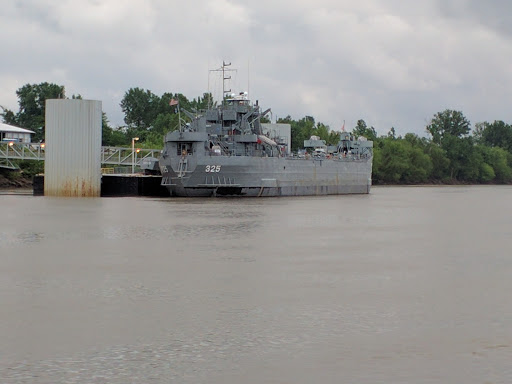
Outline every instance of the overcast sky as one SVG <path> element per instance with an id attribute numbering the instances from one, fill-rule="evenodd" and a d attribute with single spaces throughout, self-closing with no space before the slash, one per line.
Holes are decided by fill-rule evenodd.
<path id="1" fill-rule="evenodd" d="M 80 93 L 85 99 L 100 100 L 112 126 L 124 125 L 123 114 L 119 106 L 125 92 L 132 87 L 147 89 L 160 96 L 165 92 L 179 92 L 192 99 L 210 90 L 215 94 L 221 89 L 220 77 L 209 71 L 220 67 L 223 60 L 233 64 L 231 89 L 235 92 L 245 91 L 265 109 L 272 108 L 274 118 L 289 115 L 296 120 L 308 115 L 336 130 L 340 129 L 345 119 L 347 129 L 354 127 L 358 119 L 363 119 L 381 134 L 386 134 L 393 125 L 399 135 L 409 132 L 425 135 L 425 126 L 435 113 L 448 109 L 460 110 L 472 122 L 501 120 L 512 123 L 512 90 L 512 25 L 508 19 L 512 11 L 512 2 L 503 0 L 411 0 L 257 0 L 5 0 L 0 10 L 0 23 L 2 31 L 2 56 L 0 60 L 0 105 L 18 112 L 16 90 L 26 84 L 53 83 L 65 86 L 67 96 Z"/>

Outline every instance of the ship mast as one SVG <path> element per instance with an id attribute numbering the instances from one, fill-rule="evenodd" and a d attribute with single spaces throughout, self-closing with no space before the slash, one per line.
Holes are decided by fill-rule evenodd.
<path id="1" fill-rule="evenodd" d="M 235 71 L 236 73 L 236 69 L 228 69 L 227 67 L 231 66 L 231 63 L 227 63 L 223 61 L 222 67 L 218 69 L 210 70 L 210 72 L 222 72 L 222 105 L 224 105 L 225 104 L 224 99 L 225 101 L 226 94 L 231 92 L 231 89 L 226 89 L 226 80 L 230 80 L 231 79 L 231 75 L 227 75 L 228 72 L 232 72 Z M 210 87 L 208 84 L 208 88 Z"/>
<path id="2" fill-rule="evenodd" d="M 224 105 L 225 101 L 225 97 L 227 92 L 231 92 L 231 89 L 227 90 L 225 88 L 225 81 L 231 79 L 231 76 L 226 77 L 225 72 L 230 71 L 225 69 L 232 64 L 230 63 L 225 63 L 223 60 L 222 71 L 222 75 L 223 79 L 222 83 L 223 87 L 223 93 L 222 98 L 223 98 L 222 102 Z"/>

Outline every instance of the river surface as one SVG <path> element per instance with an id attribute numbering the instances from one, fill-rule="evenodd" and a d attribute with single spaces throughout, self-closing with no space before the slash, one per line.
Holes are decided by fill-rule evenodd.
<path id="1" fill-rule="evenodd" d="M 371 195 L 288 198 L 234 199 L 111 198 L 73 199 L 11 195 L 0 195 L 0 383 L 483 383 L 512 383 L 512 186 L 457 187 L 373 187 Z"/>

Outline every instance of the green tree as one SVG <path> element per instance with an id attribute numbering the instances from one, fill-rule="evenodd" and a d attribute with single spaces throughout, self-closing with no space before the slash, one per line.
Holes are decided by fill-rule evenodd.
<path id="1" fill-rule="evenodd" d="M 442 112 L 438 112 L 432 119 L 429 125 L 427 125 L 427 131 L 432 135 L 432 139 L 435 143 L 440 144 L 446 135 L 449 135 L 456 138 L 461 138 L 468 135 L 470 131 L 470 122 L 461 112 L 448 109 Z"/>
<path id="2" fill-rule="evenodd" d="M 504 121 L 499 120 L 492 123 L 485 122 L 476 124 L 474 135 L 475 138 L 478 143 L 492 147 L 500 147 L 512 153 L 512 126 L 503 122 Z"/>
<path id="3" fill-rule="evenodd" d="M 372 182 L 375 184 L 382 183 L 386 178 L 384 174 L 383 175 L 382 164 L 382 154 L 380 146 L 375 146 L 374 144 L 373 153 L 372 176 Z"/>
<path id="4" fill-rule="evenodd" d="M 378 162 L 376 166 L 377 175 L 381 178 L 380 181 L 387 183 L 398 183 L 403 180 L 403 175 L 408 167 L 408 161 L 409 155 L 406 146 L 400 141 L 386 138 L 380 142 L 380 148 L 376 151 L 379 152 Z"/>
<path id="5" fill-rule="evenodd" d="M 478 153 L 474 153 L 473 148 L 473 138 L 469 136 L 470 128 L 470 123 L 461 111 L 447 110 L 435 114 L 430 123 L 426 128 L 428 132 L 432 135 L 432 141 L 446 151 L 446 157 L 450 160 L 449 169 L 449 178 L 454 179 L 473 182 L 477 180 L 480 173 L 482 158 Z M 434 170 L 434 175 L 438 172 Z"/>
<path id="6" fill-rule="evenodd" d="M 407 183 L 424 183 L 431 178 L 433 167 L 432 161 L 428 155 L 419 147 L 414 147 L 406 141 L 402 141 L 406 146 L 408 150 L 408 166 L 403 175 L 402 180 Z"/>
<path id="7" fill-rule="evenodd" d="M 483 163 L 489 165 L 493 171 L 494 177 L 489 180 L 481 180 L 485 182 L 493 180 L 499 183 L 507 183 L 512 181 L 512 170 L 508 162 L 508 155 L 509 153 L 502 148 L 498 147 L 489 147 L 481 145 L 477 145 L 475 148 L 481 155 L 483 159 Z"/>
<path id="8" fill-rule="evenodd" d="M 340 132 L 330 131 L 329 136 L 327 140 L 327 145 L 335 145 L 339 143 L 340 139 Z"/>
<path id="9" fill-rule="evenodd" d="M 150 149 L 162 149 L 164 144 L 164 135 L 161 134 L 157 132 L 149 132 L 146 137 L 145 141 L 141 143 L 138 144 L 140 147 Z"/>
<path id="10" fill-rule="evenodd" d="M 103 111 L 102 116 L 102 146 L 128 146 L 131 142 L 131 138 L 127 136 L 125 132 L 120 128 L 112 128 L 109 124 L 109 122 L 106 114 Z"/>
<path id="11" fill-rule="evenodd" d="M 179 128 L 179 122 L 178 115 L 174 113 L 163 113 L 158 115 L 153 125 L 152 130 L 153 133 L 162 135 L 161 137 L 165 136 L 168 132 L 173 131 Z"/>
<path id="12" fill-rule="evenodd" d="M 378 139 L 377 144 L 374 149 L 374 178 L 377 182 L 392 183 L 425 183 L 431 176 L 433 168 L 432 161 L 422 148 L 413 146 L 411 143 L 404 139 L 398 139 L 391 137 L 387 137 Z"/>
<path id="13" fill-rule="evenodd" d="M 210 93 L 203 93 L 203 97 L 198 97 L 190 102 L 191 107 L 196 111 L 205 110 L 207 109 L 209 104 L 214 108 L 216 104 L 213 100 L 213 95 Z"/>
<path id="14" fill-rule="evenodd" d="M 329 127 L 325 125 L 322 123 L 318 123 L 316 126 L 313 131 L 313 134 L 319 137 L 320 137 L 321 140 L 325 140 L 327 142 L 329 138 Z"/>
<path id="15" fill-rule="evenodd" d="M 127 133 L 129 137 L 139 137 L 141 143 L 149 139 L 152 143 L 163 142 L 163 138 L 166 133 L 175 129 L 179 128 L 178 109 L 187 111 L 193 113 L 197 112 L 208 104 L 209 95 L 205 93 L 202 97 L 189 101 L 184 95 L 177 93 L 165 93 L 160 97 L 152 93 L 151 91 L 138 88 L 132 88 L 126 92 L 120 104 L 125 116 L 124 120 L 127 125 Z M 175 106 L 169 105 L 171 99 L 179 100 L 179 105 Z M 187 121 L 188 117 L 185 113 L 180 113 L 182 121 Z"/>
<path id="16" fill-rule="evenodd" d="M 416 147 L 421 148 L 425 150 L 428 146 L 429 142 L 426 138 L 420 138 L 417 134 L 411 133 L 406 133 L 403 139 L 408 142 L 414 147 Z"/>
<path id="17" fill-rule="evenodd" d="M 358 119 L 356 126 L 352 131 L 352 133 L 356 138 L 361 136 L 365 137 L 369 140 L 372 141 L 376 141 L 377 137 L 377 133 L 374 127 L 367 127 L 367 125 L 365 121 L 361 119 L 359 121 Z"/>
<path id="18" fill-rule="evenodd" d="M 450 178 L 450 161 L 446 155 L 446 151 L 437 145 L 433 143 L 429 143 L 425 148 L 425 153 L 428 154 L 432 162 L 432 172 L 431 177 L 435 180 L 444 181 Z"/>
<path id="19" fill-rule="evenodd" d="M 45 127 L 45 103 L 47 99 L 54 99 L 65 98 L 65 90 L 64 86 L 46 82 L 38 84 L 27 84 L 17 90 L 16 92 L 18 99 L 19 111 L 16 113 L 7 109 L 3 108 L 2 117 L 6 123 L 35 131 L 33 141 L 39 141 L 44 139 Z"/>
<path id="20" fill-rule="evenodd" d="M 13 125 L 17 125 L 16 119 L 16 115 L 13 111 L 6 108 L 2 106 L 0 106 L 1 109 L 2 107 L 2 113 L 0 113 L 0 116 L 2 116 L 3 122 L 7 124 Z"/>
<path id="21" fill-rule="evenodd" d="M 296 151 L 304 146 L 304 140 L 308 140 L 314 134 L 315 126 L 315 122 L 314 118 L 310 116 L 306 116 L 298 121 L 294 120 L 288 115 L 287 117 L 278 119 L 276 123 L 285 123 L 290 124 L 291 128 L 291 150 L 295 152 Z"/>
<path id="22" fill-rule="evenodd" d="M 158 111 L 161 107 L 161 98 L 154 94 L 149 90 L 145 90 L 138 88 L 130 88 L 125 94 L 120 103 L 121 108 L 125 115 L 124 120 L 128 127 L 136 130 L 137 131 L 145 131 L 151 127 L 158 114 Z"/>
<path id="23" fill-rule="evenodd" d="M 472 182 L 477 180 L 479 175 L 480 164 L 483 160 L 479 154 L 474 152 L 473 141 L 471 137 L 459 138 L 449 134 L 445 134 L 443 140 L 442 148 L 446 150 L 446 157 L 450 160 L 449 173 L 451 179 L 456 179 L 460 181 L 467 181 Z"/>

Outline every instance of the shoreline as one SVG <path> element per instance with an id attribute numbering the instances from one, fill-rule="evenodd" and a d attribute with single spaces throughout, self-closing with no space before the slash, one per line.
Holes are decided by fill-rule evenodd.
<path id="1" fill-rule="evenodd" d="M 436 182 L 412 184 L 404 184 L 398 183 L 394 184 L 388 183 L 382 183 L 372 184 L 372 188 L 379 187 L 431 187 L 454 186 L 510 186 L 512 183 L 471 183 L 455 181 L 450 183 L 442 182 Z M 33 180 L 22 178 L 14 180 L 10 180 L 0 175 L 0 194 L 4 195 L 10 193 L 8 192 L 19 194 L 28 194 L 33 192 Z"/>

